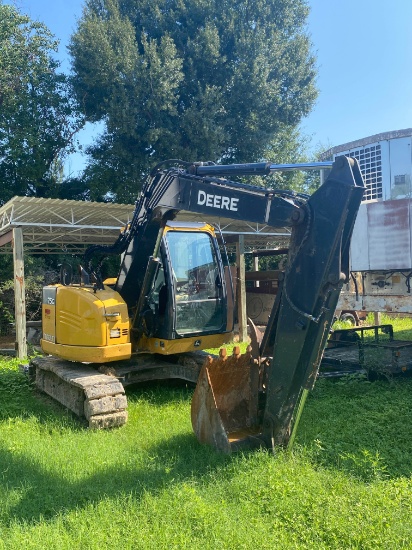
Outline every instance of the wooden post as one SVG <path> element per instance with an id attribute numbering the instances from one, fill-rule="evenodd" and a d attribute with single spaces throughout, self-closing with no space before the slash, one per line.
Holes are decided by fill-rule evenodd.
<path id="1" fill-rule="evenodd" d="M 245 266 L 244 235 L 239 235 L 238 241 L 236 244 L 236 250 L 238 273 L 237 295 L 238 311 L 239 337 L 240 342 L 247 342 L 247 325 L 246 302 Z"/>
<path id="2" fill-rule="evenodd" d="M 380 325 L 381 323 L 381 313 L 379 312 L 374 312 L 374 324 L 376 325 Z"/>
<path id="3" fill-rule="evenodd" d="M 26 309 L 25 292 L 24 269 L 23 242 L 22 228 L 13 228 L 13 251 L 14 273 L 15 314 L 16 346 L 16 356 L 21 359 L 27 356 L 26 327 Z"/>

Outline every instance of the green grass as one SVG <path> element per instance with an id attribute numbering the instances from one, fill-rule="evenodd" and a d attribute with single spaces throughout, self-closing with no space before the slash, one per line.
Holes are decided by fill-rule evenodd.
<path id="1" fill-rule="evenodd" d="M 412 548 L 412 447 L 411 443 L 412 407 L 412 378 L 370 383 L 362 377 L 349 377 L 339 380 L 320 380 L 307 401 L 293 452 L 254 452 L 233 456 L 224 456 L 198 444 L 190 426 L 190 403 L 193 390 L 182 384 L 145 384 L 128 392 L 130 422 L 122 428 L 104 432 L 90 432 L 61 407 L 36 392 L 17 368 L 17 361 L 0 360 L 0 548 L 95 549 L 240 549 L 270 548 L 275 549 L 389 549 Z M 397 337 L 412 339 L 412 321 L 395 320 Z"/>

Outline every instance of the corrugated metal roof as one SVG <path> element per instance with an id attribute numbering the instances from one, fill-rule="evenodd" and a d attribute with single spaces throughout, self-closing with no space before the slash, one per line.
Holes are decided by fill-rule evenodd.
<path id="1" fill-rule="evenodd" d="M 133 213 L 134 205 L 125 205 L 110 203 L 103 203 L 68 200 L 16 196 L 0 208 L 0 235 L 6 231 L 8 225 L 21 226 L 28 224 L 33 225 L 40 225 L 69 226 L 117 229 L 129 221 Z"/>
<path id="2" fill-rule="evenodd" d="M 120 229 L 129 222 L 133 214 L 134 206 L 109 203 L 102 203 L 30 197 L 19 197 L 15 196 L 0 208 L 0 237 L 10 231 L 15 227 L 21 227 L 26 251 L 30 253 L 59 253 L 69 251 L 73 253 L 82 253 L 89 244 L 106 244 L 114 242 L 118 235 Z M 7 246 L 0 249 L 0 253 L 8 253 Z"/>
<path id="3" fill-rule="evenodd" d="M 0 208 L 0 243 L 14 227 L 22 227 L 25 252 L 32 254 L 55 254 L 60 253 L 83 254 L 86 247 L 93 244 L 112 244 L 116 239 L 120 231 L 132 218 L 135 205 L 128 205 L 30 197 L 20 197 L 16 196 Z M 219 226 L 226 237 L 244 234 L 246 245 L 248 250 L 284 245 L 288 241 L 289 229 L 277 229 L 261 224 L 254 224 L 244 221 L 234 221 L 229 219 L 209 217 L 183 211 L 178 214 L 177 219 L 188 221 L 205 221 Z M 9 242 L 0 247 L 0 254 L 11 253 L 11 247 Z"/>

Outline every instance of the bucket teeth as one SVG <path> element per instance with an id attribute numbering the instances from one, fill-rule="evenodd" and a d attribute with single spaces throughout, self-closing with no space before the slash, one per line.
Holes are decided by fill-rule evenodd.
<path id="1" fill-rule="evenodd" d="M 227 356 L 227 350 L 222 348 L 218 357 L 208 357 L 203 365 L 192 401 L 192 408 L 191 413 L 193 429 L 199 441 L 211 445 L 224 452 L 231 452 L 232 441 L 247 437 L 251 431 L 256 434 L 258 421 L 258 403 L 259 369 L 257 361 L 252 358 L 250 348 L 245 354 L 241 354 L 238 346 L 236 346 L 231 356 Z"/>

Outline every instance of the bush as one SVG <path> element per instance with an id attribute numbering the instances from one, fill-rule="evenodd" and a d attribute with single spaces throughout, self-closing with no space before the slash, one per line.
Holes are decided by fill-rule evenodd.
<path id="1" fill-rule="evenodd" d="M 25 268 L 26 272 L 25 279 L 26 317 L 29 321 L 41 319 L 42 286 L 56 280 L 57 272 L 52 269 L 46 269 L 43 258 L 35 258 L 27 256 L 25 260 Z M 6 258 L 0 274 L 0 335 L 7 335 L 11 333 L 15 318 L 14 278 L 13 279 L 12 263 L 9 258 Z"/>

